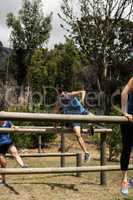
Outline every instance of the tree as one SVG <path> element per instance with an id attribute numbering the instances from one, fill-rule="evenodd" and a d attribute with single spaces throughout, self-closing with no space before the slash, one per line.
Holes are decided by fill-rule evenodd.
<path id="1" fill-rule="evenodd" d="M 33 92 L 34 91 L 36 91 L 42 93 L 40 94 L 44 94 L 44 90 L 46 89 L 46 101 L 49 105 L 53 102 L 55 102 L 55 99 L 57 95 L 56 90 L 57 87 L 63 87 L 65 91 L 66 90 L 71 91 L 69 90 L 79 89 L 83 86 L 81 78 L 82 74 L 82 66 L 78 50 L 75 46 L 73 42 L 71 40 L 67 40 L 65 44 L 63 44 L 55 45 L 54 49 L 50 50 L 41 48 L 36 50 L 32 57 L 31 61 L 30 72 L 30 78 Z"/>
<path id="2" fill-rule="evenodd" d="M 81 52 L 83 53 L 86 58 L 88 65 L 94 68 L 97 76 L 97 84 L 100 91 L 103 91 L 104 97 L 104 113 L 109 114 L 111 106 L 110 101 L 112 93 L 116 87 L 116 80 L 120 80 L 121 76 L 121 69 L 127 62 L 130 59 L 128 55 L 129 50 L 132 46 L 133 36 L 133 23 L 131 19 L 133 12 L 133 1 L 123 0 L 106 0 L 108 1 L 100 0 L 77 0 L 77 4 L 75 4 L 79 6 L 78 13 L 74 5 L 74 0 L 62 0 L 62 7 L 61 5 L 62 13 L 58 15 L 70 26 L 69 30 L 67 26 L 67 29 L 73 39 L 80 48 Z"/>
<path id="3" fill-rule="evenodd" d="M 45 43 L 47 42 L 51 28 L 51 14 L 46 17 L 45 17 L 43 13 L 42 8 L 41 0 L 36 0 L 32 1 L 28 0 L 23 0 L 23 5 L 19 12 L 19 14 L 16 18 L 11 12 L 7 16 L 7 25 L 12 29 L 10 37 L 11 43 L 12 41 L 13 51 L 13 56 L 12 56 L 17 68 L 15 68 L 15 77 L 19 86 L 25 85 L 29 84 L 30 81 L 29 68 L 31 62 L 31 58 L 35 50 L 40 47 Z"/>

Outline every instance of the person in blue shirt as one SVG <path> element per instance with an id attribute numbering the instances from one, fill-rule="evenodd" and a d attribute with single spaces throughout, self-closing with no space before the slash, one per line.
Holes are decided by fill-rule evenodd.
<path id="1" fill-rule="evenodd" d="M 3 168 L 5 168 L 7 164 L 6 157 L 5 159 L 5 155 L 9 150 L 9 152 L 15 159 L 21 167 L 26 167 L 26 166 L 20 156 L 15 145 L 14 145 L 11 137 L 9 133 L 0 133 L 0 166 Z M 12 123 L 11 121 L 1 121 L 0 119 L 0 127 L 3 128 L 12 128 L 16 129 L 16 128 Z M 0 183 L 3 184 L 5 183 L 5 175 L 2 175 L 1 178 Z"/>
<path id="2" fill-rule="evenodd" d="M 59 88 L 58 90 L 58 94 L 56 106 L 55 111 L 56 113 L 69 114 L 76 114 L 85 115 L 89 114 L 91 115 L 93 114 L 89 112 L 83 107 L 86 92 L 83 90 L 81 91 L 65 92 L 61 89 L 63 88 Z M 90 160 L 90 154 L 87 150 L 85 143 L 81 135 L 81 127 L 80 123 L 76 122 L 68 122 L 64 125 L 71 127 L 73 130 L 77 138 L 79 144 L 85 154 L 84 155 L 84 161 L 86 161 Z M 79 99 L 80 97 L 80 101 Z"/>

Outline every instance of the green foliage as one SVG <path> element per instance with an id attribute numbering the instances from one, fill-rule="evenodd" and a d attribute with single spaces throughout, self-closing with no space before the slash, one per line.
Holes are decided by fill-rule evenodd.
<path id="1" fill-rule="evenodd" d="M 40 0 L 31 1 L 27 0 L 23 0 L 23 5 L 19 12 L 19 14 L 16 18 L 11 12 L 7 16 L 7 25 L 12 29 L 10 39 L 12 43 L 14 52 L 13 51 L 12 59 L 17 67 L 17 68 L 14 73 L 19 85 L 25 84 L 25 80 L 27 84 L 27 79 L 29 83 L 29 63 L 30 65 L 32 55 L 35 50 L 36 49 L 41 46 L 48 40 L 50 31 L 51 29 L 51 14 L 45 18 L 42 9 L 42 5 Z"/>
<path id="2" fill-rule="evenodd" d="M 109 160 L 112 160 L 114 158 L 118 158 L 121 152 L 122 145 L 121 136 L 120 129 L 120 125 L 116 124 L 112 124 L 114 125 L 110 125 L 110 128 L 112 128 L 112 132 L 111 134 L 107 136 L 107 143 L 109 147 Z M 116 116 L 120 114 L 119 111 L 115 110 L 117 111 L 114 111 L 110 114 L 112 115 L 116 115 Z"/>
<path id="3" fill-rule="evenodd" d="M 62 0 L 62 4 L 61 8 L 62 12 L 59 16 L 67 25 L 67 30 L 69 27 L 70 36 L 80 49 L 82 54 L 86 61 L 87 65 L 85 69 L 85 72 L 89 71 L 89 73 L 86 73 L 86 80 L 88 76 L 91 80 L 95 72 L 95 87 L 102 92 L 103 92 L 104 98 L 104 114 L 108 114 L 111 110 L 111 103 L 110 101 L 112 93 L 115 91 L 116 87 L 117 81 L 127 78 L 132 71 L 131 67 L 129 70 L 129 62 L 133 64 L 133 60 L 129 55 L 129 51 L 132 46 L 133 33 L 132 31 L 133 27 L 133 23 L 131 18 L 133 11 L 133 2 L 131 1 L 129 2 L 124 0 L 112 1 L 97 0 L 93 2 L 86 0 L 77 0 L 78 10 L 80 12 L 75 12 L 74 0 Z M 127 70 L 129 73 L 122 73 Z M 114 87 L 114 91 L 110 90 Z M 94 70 L 90 70 L 91 67 Z M 127 8 L 128 5 L 129 11 Z M 65 24 L 63 27 L 65 28 Z"/>
<path id="4" fill-rule="evenodd" d="M 11 40 L 13 44 L 14 49 L 24 49 L 29 51 L 33 51 L 39 46 L 43 44 L 49 37 L 49 32 L 51 29 L 51 13 L 49 16 L 45 17 L 44 16 L 42 9 L 41 1 L 39 0 L 31 1 L 27 0 L 23 0 L 23 5 L 19 12 L 19 16 L 17 17 L 16 17 L 11 13 L 10 12 L 7 16 L 7 25 L 11 28 L 12 28 L 11 36 Z"/>
<path id="5" fill-rule="evenodd" d="M 38 146 L 38 134 L 34 133 L 31 134 L 27 133 L 21 134 L 16 133 L 12 134 L 13 141 L 17 147 L 22 148 L 37 148 Z M 36 121 L 32 122 L 28 121 L 15 121 L 12 123 L 16 126 L 23 126 L 27 127 L 31 126 L 42 126 L 40 127 L 47 126 L 51 125 L 51 124 L 44 122 L 40 122 Z M 51 133 L 43 134 L 42 135 L 42 144 L 54 141 L 56 137 L 56 133 L 52 132 Z M 29 112 L 26 109 L 28 108 L 24 106 L 18 107 L 13 106 L 9 108 L 8 111 L 13 112 Z M 36 111 L 39 112 L 39 109 Z"/>
<path id="6" fill-rule="evenodd" d="M 57 87 L 63 87 L 64 89 L 69 91 L 77 89 L 82 88 L 83 82 L 81 73 L 82 71 L 82 66 L 79 53 L 73 42 L 71 40 L 67 40 L 65 44 L 60 44 L 55 46 L 55 48 L 49 51 L 47 50 L 49 49 L 37 49 L 32 57 L 30 68 L 30 78 L 32 89 L 33 92 L 37 94 L 37 91 L 40 95 L 45 97 L 41 103 L 49 105 L 51 105 L 55 103 L 57 95 L 57 90 L 56 92 Z M 34 102 L 38 102 L 40 100 L 40 96 L 36 97 L 36 100 L 34 94 Z M 44 109 L 48 111 L 48 106 L 46 109 L 46 107 L 42 109 Z M 36 105 L 37 107 L 37 103 L 35 103 Z"/>

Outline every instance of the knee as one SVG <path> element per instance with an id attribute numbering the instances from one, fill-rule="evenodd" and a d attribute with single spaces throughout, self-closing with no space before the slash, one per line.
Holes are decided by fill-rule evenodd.
<path id="1" fill-rule="evenodd" d="M 12 156 L 16 158 L 18 156 L 18 152 L 15 150 L 11 152 Z"/>
<path id="2" fill-rule="evenodd" d="M 7 163 L 6 159 L 3 155 L 1 156 L 0 157 L 0 163 L 1 167 L 6 167 Z"/>
<path id="3" fill-rule="evenodd" d="M 75 133 L 76 138 L 79 139 L 81 138 L 81 134 L 79 133 Z"/>

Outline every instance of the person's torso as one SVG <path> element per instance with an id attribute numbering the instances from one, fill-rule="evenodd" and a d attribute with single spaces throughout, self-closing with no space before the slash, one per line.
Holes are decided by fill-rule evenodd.
<path id="1" fill-rule="evenodd" d="M 9 133 L 0 133 L 0 145 L 7 144 L 11 143 L 12 141 L 12 140 Z M 12 124 L 10 121 L 4 121 L 3 125 L 0 126 L 3 128 L 11 128 Z"/>
<path id="2" fill-rule="evenodd" d="M 133 92 L 131 92 L 128 96 L 128 110 L 127 108 L 128 114 L 133 114 Z"/>
<path id="3" fill-rule="evenodd" d="M 84 113 L 85 109 L 82 105 L 78 99 L 78 98 L 68 95 L 64 95 L 65 96 L 61 96 L 59 99 L 60 104 L 59 102 L 62 112 L 65 114 L 80 114 Z"/>

